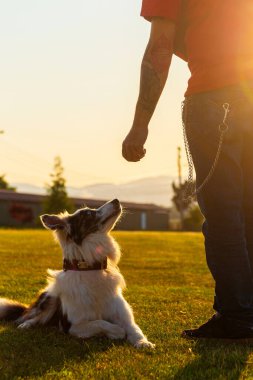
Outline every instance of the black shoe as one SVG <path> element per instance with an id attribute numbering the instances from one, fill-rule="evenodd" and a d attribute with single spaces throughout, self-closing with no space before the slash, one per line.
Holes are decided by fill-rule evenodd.
<path id="1" fill-rule="evenodd" d="M 249 328 L 249 324 L 242 321 L 234 320 L 223 316 L 217 313 L 209 320 L 198 328 L 189 330 L 184 330 L 182 334 L 182 338 L 195 339 L 218 339 L 234 341 L 238 342 L 241 341 L 253 341 L 253 326 Z"/>

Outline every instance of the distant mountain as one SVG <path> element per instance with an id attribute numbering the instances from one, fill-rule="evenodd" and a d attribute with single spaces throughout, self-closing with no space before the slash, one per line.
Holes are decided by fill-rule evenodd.
<path id="1" fill-rule="evenodd" d="M 167 176 L 159 176 L 157 177 L 151 177 L 120 184 L 106 183 L 101 183 L 85 186 L 78 188 L 69 186 L 67 189 L 69 195 L 73 197 L 100 199 L 107 199 L 118 198 L 122 201 L 125 201 L 141 203 L 152 203 L 167 207 L 171 205 L 172 192 L 171 185 L 172 181 L 176 178 Z M 14 185 L 19 192 L 39 194 L 45 194 L 45 189 L 33 185 L 21 183 L 15 183 Z"/>
<path id="2" fill-rule="evenodd" d="M 17 190 L 18 192 L 23 193 L 35 194 L 44 195 L 45 193 L 45 189 L 38 186 L 33 185 L 25 183 L 13 183 L 13 185 Z"/>

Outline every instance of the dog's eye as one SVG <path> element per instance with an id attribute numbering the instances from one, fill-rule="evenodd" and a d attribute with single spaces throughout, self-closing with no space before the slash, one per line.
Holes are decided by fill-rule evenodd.
<path id="1" fill-rule="evenodd" d="M 80 215 L 84 218 L 91 219 L 89 218 L 95 217 L 96 214 L 95 211 L 91 210 L 87 209 L 89 210 L 82 210 L 80 211 Z"/>
<path id="2" fill-rule="evenodd" d="M 96 213 L 94 211 L 90 210 L 86 210 L 85 215 L 88 219 L 89 218 L 95 217 Z"/>

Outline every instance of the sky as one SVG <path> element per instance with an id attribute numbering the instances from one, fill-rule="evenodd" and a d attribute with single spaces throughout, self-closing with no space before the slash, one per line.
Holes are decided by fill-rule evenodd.
<path id="1" fill-rule="evenodd" d="M 10 183 L 28 183 L 43 187 L 49 179 L 49 174 L 52 170 L 54 156 L 61 155 L 68 185 L 78 187 L 101 182 L 124 183 L 135 179 L 165 175 L 173 176 L 177 174 L 177 146 L 183 147 L 181 116 L 181 104 L 189 75 L 186 64 L 177 58 L 173 58 L 169 79 L 150 126 L 150 134 L 146 144 L 147 154 L 144 160 L 138 163 L 129 163 L 121 157 L 121 144 L 131 126 L 139 88 L 139 77 L 141 60 L 149 37 L 150 24 L 140 17 L 141 0 L 111 0 L 107 2 L 96 0 L 89 1 L 81 0 L 10 0 L 0 2 L 0 47 L 1 51 L 0 70 L 0 126 L 5 132 L 0 138 L 0 173 L 6 173 L 6 177 Z M 187 172 L 186 160 L 184 155 L 183 160 L 183 171 Z"/>

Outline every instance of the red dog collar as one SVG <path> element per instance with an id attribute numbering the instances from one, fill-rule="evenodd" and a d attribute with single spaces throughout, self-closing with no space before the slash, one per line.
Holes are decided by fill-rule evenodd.
<path id="1" fill-rule="evenodd" d="M 108 257 L 104 258 L 102 262 L 96 262 L 92 265 L 89 265 L 87 262 L 83 260 L 84 261 L 75 260 L 71 261 L 67 259 L 64 259 L 63 262 L 63 270 L 66 271 L 70 270 L 77 271 L 85 271 L 100 270 L 107 269 L 107 258 Z"/>

